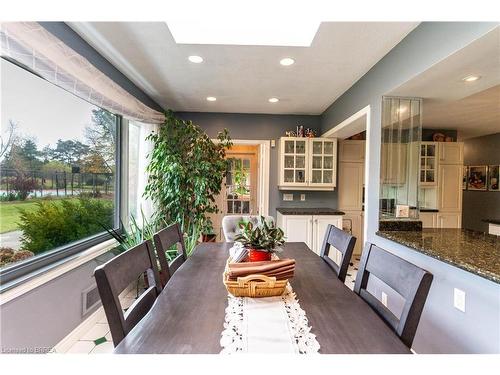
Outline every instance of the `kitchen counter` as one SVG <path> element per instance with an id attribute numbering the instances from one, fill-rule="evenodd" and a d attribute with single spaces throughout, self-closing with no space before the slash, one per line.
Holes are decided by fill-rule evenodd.
<path id="1" fill-rule="evenodd" d="M 276 209 L 280 213 L 284 215 L 345 215 L 344 212 L 329 208 L 298 208 L 280 207 Z"/>
<path id="2" fill-rule="evenodd" d="M 482 221 L 488 223 L 493 224 L 500 225 L 500 219 L 485 219 Z"/>
<path id="3" fill-rule="evenodd" d="M 500 237 L 495 236 L 480 232 L 463 229 L 424 229 L 420 231 L 380 231 L 376 234 L 380 236 L 406 246 L 419 252 L 490 280 L 496 283 L 500 284 Z"/>

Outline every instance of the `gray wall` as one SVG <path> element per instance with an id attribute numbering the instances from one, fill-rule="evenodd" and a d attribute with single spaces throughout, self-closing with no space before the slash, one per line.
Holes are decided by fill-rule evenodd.
<path id="1" fill-rule="evenodd" d="M 52 347 L 56 344 L 83 321 L 92 311 L 82 317 L 82 297 L 81 292 L 95 283 L 92 274 L 96 266 L 111 255 L 106 254 L 38 287 L 19 297 L 0 306 L 0 348 L 19 348 Z M 106 74 L 131 94 L 149 106 L 158 110 L 163 110 L 157 104 L 122 74 L 63 22 L 41 22 L 43 26 L 87 59 L 100 70 Z"/>
<path id="2" fill-rule="evenodd" d="M 284 192 L 294 194 L 294 201 L 283 201 L 283 191 L 278 191 L 278 181 L 279 177 L 278 170 L 278 139 L 284 135 L 286 130 L 294 130 L 298 124 L 315 129 L 319 134 L 320 126 L 320 116 L 280 115 L 254 114 L 214 113 L 182 112 L 177 112 L 177 116 L 183 119 L 192 121 L 204 129 L 210 137 L 214 138 L 218 132 L 225 128 L 229 130 L 232 139 L 276 140 L 276 147 L 271 149 L 269 215 L 276 216 L 276 207 L 326 207 L 337 208 L 337 198 L 336 191 L 331 192 L 293 191 Z M 299 201 L 301 193 L 306 194 L 306 201 Z"/>
<path id="3" fill-rule="evenodd" d="M 434 273 L 434 280 L 414 342 L 414 349 L 420 353 L 500 353 L 500 317 L 499 285 L 480 277 L 453 267 L 393 242 L 377 236 L 380 163 L 381 125 L 381 107 L 382 97 L 402 84 L 499 25 L 495 23 L 427 22 L 421 24 L 326 110 L 322 117 L 322 129 L 324 133 L 369 104 L 371 109 L 370 127 L 367 143 L 368 150 L 367 157 L 368 175 L 366 191 L 366 200 L 367 240 Z M 453 290 L 456 286 L 466 292 L 466 314 L 453 308 Z"/>
<path id="4" fill-rule="evenodd" d="M 476 230 L 484 232 L 488 232 L 488 223 L 481 221 L 484 219 L 495 219 L 500 220 L 500 192 L 480 191 L 468 191 L 463 191 L 462 216 L 462 227 L 464 228 Z M 464 165 L 500 165 L 500 133 L 464 140 Z"/>

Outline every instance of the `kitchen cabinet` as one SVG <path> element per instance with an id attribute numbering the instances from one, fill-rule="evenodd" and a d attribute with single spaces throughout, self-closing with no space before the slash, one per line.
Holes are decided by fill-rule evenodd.
<path id="1" fill-rule="evenodd" d="M 439 191 L 438 208 L 440 212 L 444 211 L 449 212 L 460 212 L 462 208 L 462 165 L 444 164 L 439 165 Z"/>
<path id="2" fill-rule="evenodd" d="M 437 142 L 421 142 L 420 149 L 420 179 L 419 181 L 420 185 L 435 186 L 437 183 L 437 173 L 438 147 Z"/>
<path id="3" fill-rule="evenodd" d="M 339 181 L 338 186 L 339 208 L 342 210 L 356 210 L 361 211 L 363 203 L 364 169 L 364 163 L 348 162 L 339 162 Z"/>
<path id="4" fill-rule="evenodd" d="M 438 223 L 437 217 L 437 213 L 435 212 L 420 212 L 419 214 L 419 218 L 422 222 L 422 227 L 425 228 L 437 228 L 437 221 Z"/>
<path id="5" fill-rule="evenodd" d="M 463 142 L 439 142 L 439 160 L 440 164 L 446 164 L 463 165 Z"/>
<path id="6" fill-rule="evenodd" d="M 451 213 L 441 213 L 441 212 L 437 214 L 437 227 L 440 228 L 461 228 L 461 212 Z"/>
<path id="7" fill-rule="evenodd" d="M 330 224 L 342 229 L 342 215 L 284 215 L 279 212 L 277 214 L 277 226 L 283 229 L 287 242 L 304 242 L 312 250 L 319 255 L 328 224 Z"/>
<path id="8" fill-rule="evenodd" d="M 364 163 L 365 159 L 365 147 L 366 141 L 362 140 L 346 140 L 342 141 L 339 141 L 339 162 L 353 162 Z"/>
<path id="9" fill-rule="evenodd" d="M 292 137 L 282 137 L 280 140 L 280 148 L 279 189 L 284 190 L 332 190 L 336 187 L 337 141 L 335 138 L 314 138 Z"/>

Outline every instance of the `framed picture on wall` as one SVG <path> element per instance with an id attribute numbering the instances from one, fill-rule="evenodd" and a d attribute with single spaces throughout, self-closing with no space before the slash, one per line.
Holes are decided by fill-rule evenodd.
<path id="1" fill-rule="evenodd" d="M 465 190 L 467 189 L 468 175 L 468 166 L 463 166 L 463 170 L 462 185 L 463 190 Z"/>
<path id="2" fill-rule="evenodd" d="M 487 166 L 469 166 L 468 179 L 468 190 L 485 191 L 487 190 L 487 170 L 488 170 Z"/>
<path id="3" fill-rule="evenodd" d="M 500 177 L 500 165 L 490 165 L 488 169 L 488 190 L 491 191 L 500 191 L 499 181 Z"/>

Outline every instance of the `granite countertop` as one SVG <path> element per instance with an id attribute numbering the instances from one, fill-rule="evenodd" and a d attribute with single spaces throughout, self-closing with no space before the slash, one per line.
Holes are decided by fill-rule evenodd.
<path id="1" fill-rule="evenodd" d="M 376 233 L 378 235 L 411 248 L 417 251 L 475 274 L 500 284 L 500 237 L 480 232 L 463 229 L 424 229 L 421 231 L 381 231 Z"/>
<path id="2" fill-rule="evenodd" d="M 335 209 L 329 208 L 294 208 L 284 207 L 280 207 L 276 210 L 284 215 L 344 215 L 345 213 L 341 211 Z"/>
<path id="3" fill-rule="evenodd" d="M 481 220 L 484 222 L 494 224 L 500 225 L 500 219 L 483 219 L 485 220 Z"/>

